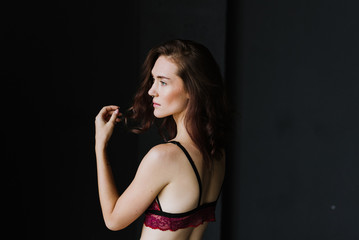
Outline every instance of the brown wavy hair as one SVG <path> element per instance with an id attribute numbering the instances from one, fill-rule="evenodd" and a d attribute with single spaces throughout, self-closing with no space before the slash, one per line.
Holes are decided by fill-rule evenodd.
<path id="1" fill-rule="evenodd" d="M 151 72 L 156 60 L 161 56 L 170 57 L 178 67 L 178 71 L 177 75 L 183 80 L 185 87 L 190 96 L 188 110 L 185 119 L 186 128 L 190 136 L 202 154 L 206 165 L 212 165 L 212 159 L 222 159 L 224 151 L 227 110 L 224 82 L 218 65 L 209 50 L 204 46 L 198 43 L 188 40 L 172 40 L 163 43 L 151 49 L 148 54 L 144 62 L 142 69 L 142 82 L 134 98 L 133 106 L 129 110 L 129 114 L 126 118 L 126 123 L 129 121 L 137 123 L 131 130 L 136 133 L 141 133 L 145 131 L 155 124 L 159 127 L 160 133 L 164 139 L 166 141 L 175 137 L 177 133 L 176 123 L 171 116 L 156 120 L 153 113 L 152 98 L 148 93 L 153 83 Z"/>

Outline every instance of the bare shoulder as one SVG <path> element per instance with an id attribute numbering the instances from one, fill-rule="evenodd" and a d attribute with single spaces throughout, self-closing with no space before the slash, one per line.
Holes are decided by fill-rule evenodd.
<path id="1" fill-rule="evenodd" d="M 160 144 L 151 148 L 149 151 L 143 159 L 141 163 L 141 165 L 151 166 L 157 168 L 164 169 L 168 172 L 172 168 L 179 162 L 178 159 L 179 159 L 181 155 L 181 151 L 178 147 L 173 144 Z"/>
<path id="2" fill-rule="evenodd" d="M 177 153 L 181 152 L 179 148 L 174 144 L 168 143 L 162 143 L 164 144 L 159 144 L 153 147 L 150 151 L 151 152 L 159 153 L 163 155 L 164 156 L 168 155 L 171 156 L 174 154 L 179 154 Z"/>

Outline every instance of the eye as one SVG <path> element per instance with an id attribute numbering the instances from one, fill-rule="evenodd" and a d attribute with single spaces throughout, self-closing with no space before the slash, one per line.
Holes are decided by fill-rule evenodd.
<path id="1" fill-rule="evenodd" d="M 166 86 L 168 84 L 166 82 L 162 81 L 160 81 L 161 86 Z"/>

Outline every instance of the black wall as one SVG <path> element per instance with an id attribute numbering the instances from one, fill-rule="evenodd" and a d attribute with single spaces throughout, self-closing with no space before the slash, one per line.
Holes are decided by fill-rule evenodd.
<path id="1" fill-rule="evenodd" d="M 102 219 L 97 191 L 96 168 L 94 153 L 94 118 L 102 105 L 115 104 L 128 108 L 138 85 L 139 68 L 149 48 L 162 41 L 174 38 L 184 38 L 198 41 L 208 46 L 219 63 L 227 82 L 232 105 L 233 121 L 228 149 L 228 165 L 223 197 L 218 209 L 218 221 L 207 230 L 206 239 L 359 239 L 359 211 L 359 163 L 359 108 L 358 31 L 359 27 L 358 4 L 354 1 L 249 1 L 245 0 L 149 1 L 136 0 L 115 3 L 60 1 L 3 3 L 0 8 L 1 24 L 1 89 L 3 153 L 2 169 L 5 229 L 14 236 L 80 239 L 138 239 L 141 227 L 141 219 L 120 232 L 111 232 L 106 228 Z M 119 126 L 113 136 L 109 151 L 119 189 L 124 190 L 132 179 L 141 158 L 151 146 L 161 141 L 154 129 L 141 136 L 132 135 Z"/>
<path id="2" fill-rule="evenodd" d="M 359 70 L 358 66 L 359 44 L 359 18 L 357 12 L 359 5 L 356 1 L 244 1 L 228 1 L 227 69 L 226 76 L 231 83 L 229 91 L 235 106 L 236 114 L 235 137 L 231 147 L 226 189 L 222 232 L 224 239 L 359 239 L 359 179 L 358 175 L 359 165 Z"/>
<path id="3" fill-rule="evenodd" d="M 8 222 L 13 229 L 12 234 L 23 233 L 30 237 L 36 237 L 74 239 L 115 239 L 133 237 L 137 230 L 135 225 L 115 234 L 106 228 L 102 219 L 97 190 L 96 165 L 94 154 L 94 120 L 97 113 L 103 105 L 116 104 L 127 107 L 137 86 L 138 66 L 138 30 L 138 8 L 135 2 L 129 1 L 113 5 L 99 1 L 92 3 L 83 3 L 71 1 L 48 1 L 46 2 L 25 2 L 7 6 L 1 9 L 6 13 L 4 40 L 5 60 L 3 81 L 6 90 L 3 95 L 10 92 L 3 101 L 6 125 L 6 144 L 7 162 L 11 167 L 3 169 L 12 177 L 5 182 L 10 183 L 11 216 Z M 137 137 L 118 128 L 114 137 L 110 152 L 119 189 L 123 190 L 129 183 L 137 167 Z"/>

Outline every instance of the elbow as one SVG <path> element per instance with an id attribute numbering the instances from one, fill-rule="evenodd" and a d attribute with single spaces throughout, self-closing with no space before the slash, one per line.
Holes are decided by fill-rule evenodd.
<path id="1" fill-rule="evenodd" d="M 123 229 L 117 226 L 112 224 L 106 223 L 106 227 L 110 230 L 113 231 L 118 231 Z"/>
<path id="2" fill-rule="evenodd" d="M 111 221 L 105 221 L 105 224 L 108 229 L 112 231 L 118 231 L 124 229 L 120 227 L 119 224 L 115 223 L 117 222 Z"/>
<path id="3" fill-rule="evenodd" d="M 118 231 L 124 229 L 126 226 L 120 223 L 120 222 L 113 219 L 105 219 L 105 224 L 108 229 L 112 231 Z"/>

